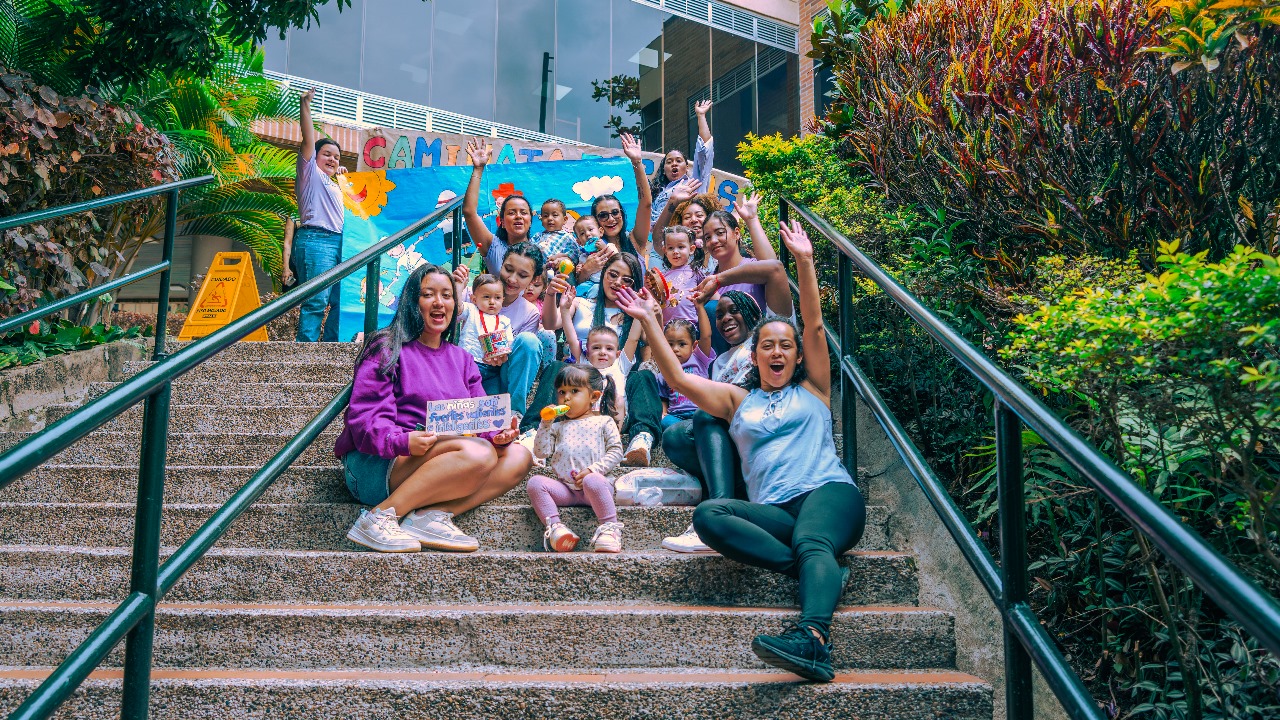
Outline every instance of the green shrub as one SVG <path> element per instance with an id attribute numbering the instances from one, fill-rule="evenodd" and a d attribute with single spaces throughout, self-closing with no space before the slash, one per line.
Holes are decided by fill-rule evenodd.
<path id="1" fill-rule="evenodd" d="M 96 324 L 90 327 L 83 327 L 59 318 L 50 318 L 32 323 L 21 331 L 12 332 L 0 337 L 0 369 L 40 362 L 48 357 L 88 349 L 95 346 L 120 340 L 151 335 L 150 330 L 139 327 L 118 327 Z"/>
<path id="2" fill-rule="evenodd" d="M 1035 257 L 1055 253 L 1124 257 L 1135 250 L 1149 263 L 1160 239 L 1178 239 L 1188 251 L 1209 250 L 1216 260 L 1238 243 L 1277 251 L 1277 216 L 1280 212 L 1280 121 L 1280 28 L 1265 24 L 1220 48 L 1213 73 L 1198 66 L 1175 75 L 1173 61 L 1156 52 L 1170 41 L 1161 33 L 1176 31 L 1168 13 L 1131 0 L 1110 3 L 1050 2 L 1043 0 L 919 0 L 907 9 L 888 7 L 846 39 L 841 49 L 819 48 L 824 57 L 847 60 L 835 69 L 841 94 L 827 118 L 829 131 L 858 168 L 884 189 L 891 204 L 916 206 L 927 216 L 944 209 L 948 218 L 964 221 L 963 232 L 998 283 L 1022 284 Z M 844 12 L 862 13 L 847 2 Z"/>

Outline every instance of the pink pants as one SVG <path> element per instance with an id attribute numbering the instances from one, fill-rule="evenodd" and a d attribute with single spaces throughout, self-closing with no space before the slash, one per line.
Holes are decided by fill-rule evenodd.
<path id="1" fill-rule="evenodd" d="M 549 526 L 560 521 L 558 508 L 573 506 L 591 506 L 600 523 L 617 521 L 617 515 L 614 502 L 612 482 L 606 477 L 598 473 L 592 473 L 583 478 L 583 490 L 576 490 L 559 480 L 540 475 L 531 477 L 527 484 L 527 491 L 534 510 L 544 525 Z"/>

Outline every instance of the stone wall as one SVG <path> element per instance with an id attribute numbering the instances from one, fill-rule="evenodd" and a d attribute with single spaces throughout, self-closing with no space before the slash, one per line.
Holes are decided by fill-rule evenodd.
<path id="1" fill-rule="evenodd" d="M 122 379 L 125 363 L 149 358 L 151 340 L 124 340 L 69 354 L 56 356 L 32 365 L 10 368 L 0 372 L 0 430 L 12 432 L 28 432 L 42 429 L 45 424 L 45 410 L 48 406 L 83 400 L 92 382 L 115 381 Z"/>

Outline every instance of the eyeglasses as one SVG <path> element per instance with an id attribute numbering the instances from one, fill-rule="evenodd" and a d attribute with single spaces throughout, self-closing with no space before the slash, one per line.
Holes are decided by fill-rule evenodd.
<path id="1" fill-rule="evenodd" d="M 615 209 L 597 212 L 595 216 L 597 220 L 602 221 L 614 217 L 621 217 L 622 213 L 622 210 L 618 208 L 613 208 Z"/>
<path id="2" fill-rule="evenodd" d="M 629 287 L 635 287 L 635 279 L 630 276 L 624 276 L 616 271 L 610 271 L 606 273 L 606 279 L 612 284 L 617 282 Z"/>

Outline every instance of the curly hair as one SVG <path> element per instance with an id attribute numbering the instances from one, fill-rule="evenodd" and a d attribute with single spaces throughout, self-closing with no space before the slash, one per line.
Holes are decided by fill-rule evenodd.
<path id="1" fill-rule="evenodd" d="M 753 328 L 750 341 L 750 354 L 754 360 L 760 331 L 769 324 L 780 323 L 792 329 L 797 349 L 797 365 L 787 385 L 793 385 L 803 382 L 807 377 L 801 340 L 802 336 L 799 327 L 791 319 L 777 316 L 768 316 L 759 321 Z M 758 366 L 754 364 L 745 376 L 740 386 L 749 390 L 761 388 L 761 381 Z"/>

